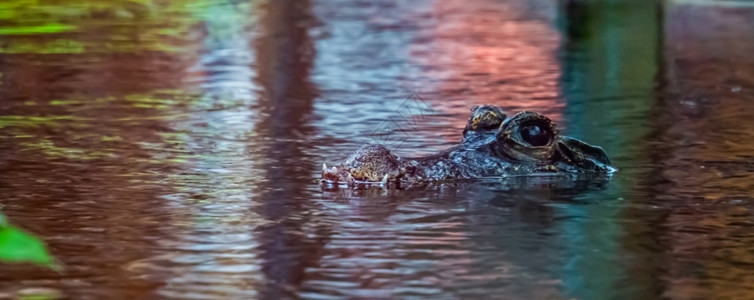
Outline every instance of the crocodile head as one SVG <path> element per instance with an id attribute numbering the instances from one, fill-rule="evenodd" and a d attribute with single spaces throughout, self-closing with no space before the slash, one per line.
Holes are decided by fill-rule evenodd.
<path id="1" fill-rule="evenodd" d="M 606 154 L 602 148 L 590 145 L 574 138 L 560 135 L 554 123 L 543 115 L 533 112 L 522 112 L 508 118 L 499 107 L 490 105 L 474 106 L 463 133 L 463 140 L 459 144 L 439 153 L 423 157 L 401 159 L 384 146 L 370 144 L 362 146 L 342 163 L 331 168 L 323 165 L 322 182 L 351 185 L 362 182 L 386 183 L 392 181 L 422 181 L 464 179 L 479 177 L 519 175 L 538 173 L 568 174 L 591 173 L 609 173 L 614 171 Z"/>

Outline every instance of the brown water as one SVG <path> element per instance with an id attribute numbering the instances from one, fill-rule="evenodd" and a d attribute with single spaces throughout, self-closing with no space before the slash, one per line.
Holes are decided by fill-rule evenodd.
<path id="1" fill-rule="evenodd" d="M 754 299 L 754 63 L 754 5 L 730 0 L 713 5 L 689 2 L 559 5 L 544 0 L 295 1 L 170 1 L 128 0 L 49 1 L 7 0 L 0 3 L 0 210 L 14 223 L 40 236 L 65 268 L 61 273 L 29 265 L 0 265 L 0 298 L 28 288 L 51 287 L 71 299 L 427 298 L 580 299 Z M 604 147 L 619 170 L 609 182 L 584 182 L 542 178 L 505 180 L 411 190 L 323 191 L 315 182 L 322 163 L 337 163 L 364 142 L 383 142 L 402 155 L 426 154 L 458 141 L 471 104 L 492 103 L 511 111 L 536 110 L 559 122 L 561 132 Z"/>

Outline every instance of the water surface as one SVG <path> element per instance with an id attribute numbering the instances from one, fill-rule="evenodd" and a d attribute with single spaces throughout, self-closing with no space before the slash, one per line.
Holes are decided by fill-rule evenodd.
<path id="1" fill-rule="evenodd" d="M 586 299 L 748 299 L 754 297 L 754 134 L 754 35 L 754 7 L 743 2 L 710 3 L 678 1 L 664 3 L 556 4 L 551 1 L 446 0 L 396 1 L 11 1 L 0 3 L 0 210 L 14 223 L 40 236 L 65 268 L 61 273 L 29 265 L 0 265 L 0 296 L 35 287 L 52 287 L 71 299 L 430 298 Z M 521 178 L 408 190 L 323 191 L 316 182 L 322 162 L 337 163 L 363 143 L 380 141 L 405 156 L 428 154 L 459 141 L 471 104 L 497 104 L 510 113 L 526 110 L 543 112 L 557 122 L 561 132 L 604 147 L 619 170 L 608 182 Z"/>

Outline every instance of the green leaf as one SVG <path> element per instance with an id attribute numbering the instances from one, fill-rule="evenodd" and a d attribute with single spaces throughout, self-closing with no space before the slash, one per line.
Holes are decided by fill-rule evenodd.
<path id="1" fill-rule="evenodd" d="M 44 243 L 38 238 L 8 223 L 4 217 L 0 214 L 0 262 L 15 263 L 29 262 L 44 266 L 58 270 L 60 267 L 52 256 L 48 252 Z"/>

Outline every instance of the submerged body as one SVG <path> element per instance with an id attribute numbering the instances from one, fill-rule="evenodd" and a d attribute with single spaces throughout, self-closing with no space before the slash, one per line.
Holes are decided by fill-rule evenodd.
<path id="1" fill-rule="evenodd" d="M 539 173 L 565 174 L 608 173 L 614 171 L 605 152 L 599 147 L 589 145 L 576 139 L 559 135 L 554 124 L 547 118 L 535 112 L 523 112 L 509 118 L 497 106 L 485 105 L 474 107 L 464 131 L 461 143 L 437 154 L 415 158 L 400 158 L 382 145 L 365 145 L 349 156 L 343 164 L 330 168 L 323 166 L 322 181 L 326 183 L 351 186 L 360 183 L 411 183 L 534 174 Z"/>

